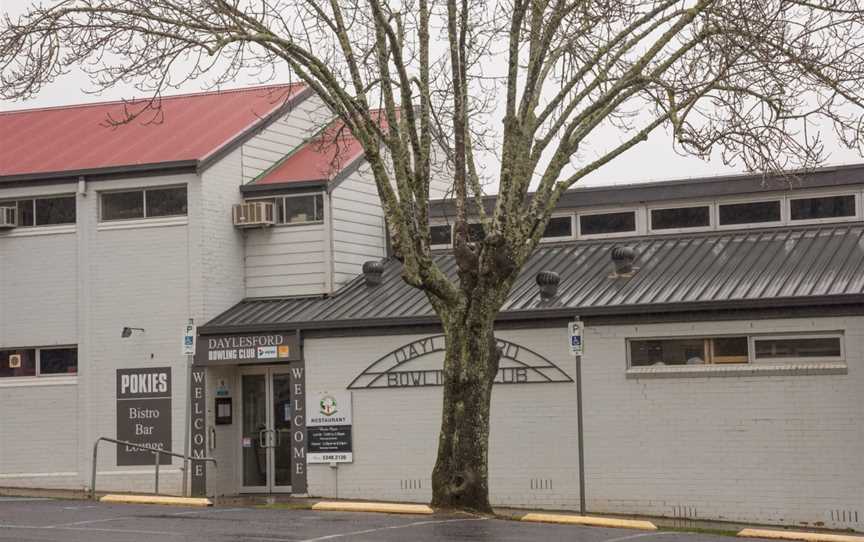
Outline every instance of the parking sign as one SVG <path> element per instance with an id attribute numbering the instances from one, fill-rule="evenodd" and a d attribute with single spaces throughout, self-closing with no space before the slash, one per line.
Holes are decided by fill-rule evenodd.
<path id="1" fill-rule="evenodd" d="M 584 346 L 583 343 L 583 325 L 581 321 L 576 321 L 568 323 L 568 329 L 569 345 L 570 351 L 573 356 L 582 355 Z"/>
<path id="2" fill-rule="evenodd" d="M 189 323 L 184 326 L 183 349 L 183 355 L 191 356 L 195 354 L 196 338 L 196 325 Z"/>

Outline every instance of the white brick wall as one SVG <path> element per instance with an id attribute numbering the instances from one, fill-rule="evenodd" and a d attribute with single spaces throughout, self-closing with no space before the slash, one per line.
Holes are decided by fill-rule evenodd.
<path id="1" fill-rule="evenodd" d="M 864 519 L 864 423 L 862 318 L 824 318 L 587 328 L 584 382 L 587 505 L 590 511 L 675 516 L 688 515 L 706 519 L 864 528 L 853 516 Z M 577 509 L 579 503 L 575 384 L 496 385 L 493 392 L 490 470 L 490 496 L 495 505 Z M 426 501 L 430 498 L 429 477 L 434 462 L 441 405 L 440 388 L 353 390 L 355 463 L 334 470 L 326 465 L 309 465 L 309 493 L 321 496 Z M 644 380 L 626 380 L 626 337 L 694 334 L 817 331 L 845 330 L 848 375 L 671 378 Z M 373 361 L 420 336 L 390 336 L 308 339 L 305 345 L 308 393 L 343 388 Z M 498 336 L 536 350 L 573 376 L 576 366 L 566 349 L 566 328 L 500 331 Z M 421 489 L 402 489 L 402 480 L 421 480 Z"/>

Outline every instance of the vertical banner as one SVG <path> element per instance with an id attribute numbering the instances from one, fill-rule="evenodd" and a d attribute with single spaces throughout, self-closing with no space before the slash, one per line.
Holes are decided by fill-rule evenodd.
<path id="1" fill-rule="evenodd" d="M 306 461 L 306 441 L 305 404 L 306 400 L 305 377 L 305 364 L 302 362 L 290 364 L 290 378 L 292 407 L 291 434 L 292 439 L 291 446 L 292 476 L 291 474 L 292 494 L 305 494 L 307 490 Z"/>
<path id="2" fill-rule="evenodd" d="M 117 466 L 152 465 L 156 462 L 154 456 L 148 449 L 172 450 L 171 415 L 171 368 L 167 367 L 153 368 L 121 369 L 116 370 L 116 439 L 144 446 L 146 449 L 117 444 L 116 453 L 116 462 Z M 172 457 L 167 455 L 160 455 L 160 464 L 170 465 Z"/>
<path id="3" fill-rule="evenodd" d="M 207 456 L 206 441 L 206 430 L 205 367 L 193 367 L 191 371 L 190 393 L 191 433 L 191 448 L 190 455 L 194 458 L 203 458 Z M 191 463 L 191 496 L 206 496 L 206 462 L 193 459 Z"/>

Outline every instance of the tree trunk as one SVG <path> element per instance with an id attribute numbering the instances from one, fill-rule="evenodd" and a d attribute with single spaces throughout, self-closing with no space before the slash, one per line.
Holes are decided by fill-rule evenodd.
<path id="1" fill-rule="evenodd" d="M 446 345 L 444 367 L 443 409 L 437 460 L 432 475 L 432 507 L 465 509 L 491 513 L 488 495 L 488 461 L 489 419 L 492 385 L 498 369 L 499 353 L 495 342 L 493 326 L 497 311 L 491 306 L 456 315 L 442 315 Z"/>

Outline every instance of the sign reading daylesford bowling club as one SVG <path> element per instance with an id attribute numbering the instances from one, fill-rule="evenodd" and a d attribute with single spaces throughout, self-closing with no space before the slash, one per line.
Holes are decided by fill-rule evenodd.
<path id="1" fill-rule="evenodd" d="M 148 449 L 141 449 L 125 445 L 117 445 L 117 466 L 154 465 L 154 455 L 149 449 L 171 450 L 172 444 L 171 419 L 171 367 L 154 368 L 118 369 L 116 373 L 116 403 L 117 439 L 141 445 Z M 171 464 L 171 456 L 160 454 L 160 464 Z"/>
<path id="2" fill-rule="evenodd" d="M 308 448 L 307 459 L 308 463 L 326 463 L 353 462 L 351 393 L 344 391 L 337 392 L 322 392 L 308 395 L 309 403 L 307 407 L 307 422 Z"/>
<path id="3" fill-rule="evenodd" d="M 242 334 L 207 336 L 200 337 L 197 345 L 195 358 L 196 364 L 207 365 L 230 365 L 260 363 L 271 363 L 301 360 L 299 342 L 295 334 L 270 333 L 256 333 L 254 334 Z"/>

